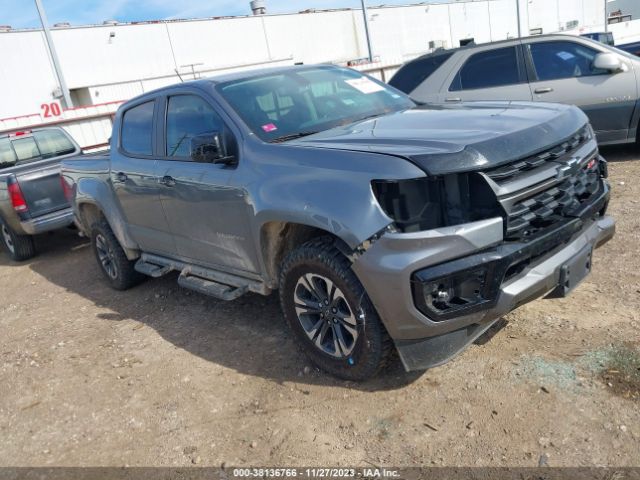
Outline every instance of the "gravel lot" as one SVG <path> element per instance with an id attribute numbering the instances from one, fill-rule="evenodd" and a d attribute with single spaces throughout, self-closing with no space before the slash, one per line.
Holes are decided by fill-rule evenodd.
<path id="1" fill-rule="evenodd" d="M 506 326 L 446 365 L 418 375 L 406 375 L 398 364 L 380 379 L 361 385 L 334 380 L 315 370 L 297 350 L 282 321 L 276 296 L 268 298 L 250 295 L 228 304 L 178 288 L 175 276 L 149 281 L 129 292 L 113 292 L 103 282 L 86 240 L 68 231 L 38 238 L 41 255 L 28 263 L 16 264 L 0 253 L 0 465 L 21 466 L 161 466 L 184 465 L 371 466 L 445 465 L 468 466 L 640 466 L 640 153 L 630 147 L 603 150 L 609 161 L 614 194 L 610 210 L 619 223 L 617 237 L 595 253 L 594 272 L 568 299 L 536 301 L 505 317 Z"/>

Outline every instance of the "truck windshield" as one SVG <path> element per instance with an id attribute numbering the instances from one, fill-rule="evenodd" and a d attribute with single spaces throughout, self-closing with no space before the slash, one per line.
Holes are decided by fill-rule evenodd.
<path id="1" fill-rule="evenodd" d="M 345 125 L 362 119 L 411 108 L 415 105 L 406 95 L 382 83 L 349 69 L 332 67 L 319 67 L 272 74 L 220 84 L 216 87 L 223 97 L 241 117 L 253 132 L 264 141 L 277 142 L 315 133 L 341 125 Z"/>
<path id="2" fill-rule="evenodd" d="M 10 135 L 0 139 L 0 169 L 6 168 L 17 165 L 74 153 L 76 149 L 74 145 L 65 134 L 58 130 L 52 129 L 47 130 L 43 130 L 17 135 Z"/>

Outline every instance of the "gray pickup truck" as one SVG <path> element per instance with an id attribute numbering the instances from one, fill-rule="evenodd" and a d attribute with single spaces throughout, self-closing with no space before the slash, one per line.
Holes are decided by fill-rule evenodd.
<path id="1" fill-rule="evenodd" d="M 34 256 L 36 252 L 33 235 L 69 226 L 73 223 L 73 212 L 64 194 L 60 178 L 60 161 L 64 158 L 80 155 L 81 149 L 65 131 L 57 127 L 26 130 L 0 135 L 0 242 L 10 257 L 16 261 L 26 260 Z"/>
<path id="2" fill-rule="evenodd" d="M 577 108 L 564 105 L 498 102 L 441 106 L 418 105 L 395 89 L 352 70 L 331 66 L 301 66 L 239 73 L 167 87 L 133 99 L 121 107 L 116 115 L 109 155 L 63 162 L 63 176 L 79 223 L 92 240 L 95 255 L 108 282 L 116 289 L 128 289 L 145 276 L 158 277 L 177 270 L 179 285 L 229 301 L 249 291 L 265 295 L 278 290 L 285 319 L 305 352 L 319 367 L 341 378 L 361 380 L 378 373 L 396 350 L 408 371 L 442 364 L 460 352 L 510 310 L 542 296 L 565 296 L 590 272 L 593 250 L 614 236 L 614 221 L 605 215 L 609 198 L 606 161 L 601 157 L 587 117 Z"/>

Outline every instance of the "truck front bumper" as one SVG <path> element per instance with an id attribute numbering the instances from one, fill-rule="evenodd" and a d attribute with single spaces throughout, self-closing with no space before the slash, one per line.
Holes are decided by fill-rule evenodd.
<path id="1" fill-rule="evenodd" d="M 557 290 L 567 275 L 567 267 L 576 258 L 586 258 L 590 261 L 590 252 L 613 237 L 616 224 L 610 216 L 601 216 L 588 221 L 575 219 L 529 243 L 508 244 L 502 241 L 502 218 L 497 218 L 460 226 L 409 234 L 386 233 L 354 262 L 353 268 L 366 289 L 395 344 L 407 370 L 420 370 L 443 364 L 466 348 L 504 315 L 521 305 Z M 453 282 L 471 282 L 474 300 L 462 305 L 438 309 L 423 294 L 434 285 L 447 285 Z"/>
<path id="2" fill-rule="evenodd" d="M 72 225 L 74 222 L 74 216 L 72 208 L 70 207 L 31 219 L 23 220 L 20 223 L 22 230 L 29 235 L 34 235 L 66 227 Z"/>

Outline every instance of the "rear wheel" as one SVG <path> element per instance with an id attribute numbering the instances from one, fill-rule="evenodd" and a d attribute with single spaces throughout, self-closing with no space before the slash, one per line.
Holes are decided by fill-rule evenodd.
<path id="1" fill-rule="evenodd" d="M 8 255 L 15 261 L 23 261 L 31 258 L 36 255 L 35 243 L 32 236 L 26 235 L 21 235 L 17 233 L 2 220 L 0 220 L 0 237 L 4 248 Z"/>
<path id="2" fill-rule="evenodd" d="M 334 238 L 323 237 L 306 243 L 289 254 L 282 265 L 280 283 L 280 300 L 284 315 L 299 344 L 312 362 L 322 369 L 340 378 L 359 381 L 373 377 L 387 364 L 393 350 L 393 344 L 361 283 L 351 269 L 350 261 L 337 249 Z"/>
<path id="3" fill-rule="evenodd" d="M 138 284 L 144 279 L 144 275 L 138 272 L 134 269 L 135 261 L 128 260 L 124 251 L 107 222 L 103 219 L 92 226 L 91 238 L 93 250 L 101 270 L 112 288 L 119 290 L 126 290 Z"/>

